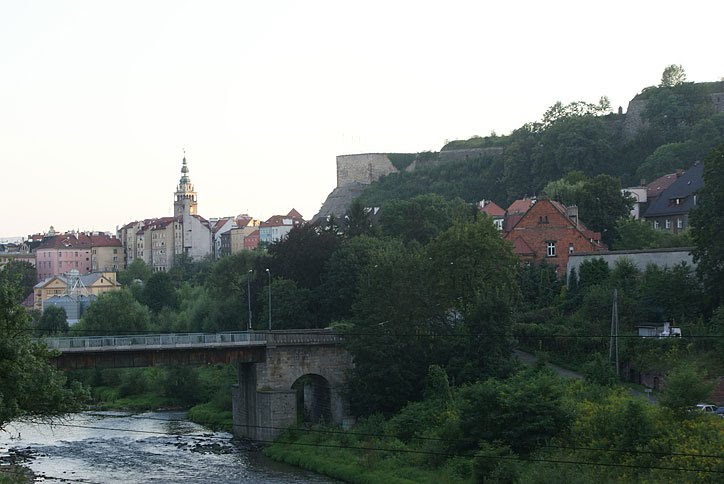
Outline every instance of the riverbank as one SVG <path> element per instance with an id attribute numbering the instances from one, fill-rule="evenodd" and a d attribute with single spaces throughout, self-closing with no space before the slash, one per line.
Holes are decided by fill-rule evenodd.
<path id="1" fill-rule="evenodd" d="M 211 365 L 197 368 L 181 367 L 92 370 L 70 372 L 70 377 L 77 380 L 90 389 L 92 409 L 136 412 L 166 410 L 184 410 L 189 420 L 215 431 L 221 430 L 231 432 L 233 428 L 231 393 L 230 387 L 236 383 L 236 374 L 233 365 Z"/>
<path id="2" fill-rule="evenodd" d="M 177 482 L 226 484 L 237 483 L 241 480 L 249 484 L 334 484 L 333 480 L 272 461 L 256 449 L 234 439 L 227 432 L 213 432 L 186 420 L 184 412 L 167 412 L 129 413 L 96 411 L 67 415 L 53 423 L 12 422 L 6 425 L 7 432 L 0 433 L 0 448 L 24 452 L 28 459 L 19 465 L 30 468 L 39 482 L 78 482 L 140 484 Z"/>

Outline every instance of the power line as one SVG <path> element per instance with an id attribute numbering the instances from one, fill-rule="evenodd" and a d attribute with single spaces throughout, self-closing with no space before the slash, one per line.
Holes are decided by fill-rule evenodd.
<path id="1" fill-rule="evenodd" d="M 724 459 L 724 455 L 669 452 L 643 451 L 628 449 L 611 449 L 575 446 L 551 445 L 540 445 L 540 447 L 548 448 L 604 452 L 649 455 L 653 455 L 665 457 L 675 456 L 717 459 Z M 286 430 L 296 432 L 318 433 L 325 434 L 383 438 L 395 438 L 404 440 L 401 436 L 393 434 L 385 434 L 347 431 L 323 429 L 312 429 L 301 427 L 284 427 L 238 424 L 232 424 L 232 427 L 241 427 L 268 430 Z M 476 439 L 448 439 L 429 437 L 418 437 L 414 436 L 410 439 L 425 441 L 434 441 L 452 443 L 477 443 Z M 183 419 L 166 419 L 154 417 L 132 416 L 133 419 L 149 420 L 165 422 L 190 422 Z M 114 418 L 129 418 L 120 414 L 120 416 L 89 413 L 90 415 Z M 128 430 L 132 432 L 145 433 L 158 433 L 153 431 Z M 186 435 L 193 438 L 194 434 L 169 434 L 173 435 Z M 75 424 L 61 424 L 68 426 L 75 426 Z M 103 430 L 107 427 L 99 427 Z M 225 438 L 210 436 L 214 438 Z"/>
<path id="2" fill-rule="evenodd" d="M 697 468 L 654 466 L 644 466 L 632 464 L 608 463 L 539 458 L 529 458 L 506 456 L 488 456 L 475 454 L 475 457 L 516 461 L 523 462 L 535 462 L 576 465 L 586 465 L 619 468 L 625 468 L 672 471 L 679 472 L 697 472 L 719 474 L 724 474 L 724 470 Z M 365 446 L 357 446 L 338 444 L 304 443 L 278 440 L 274 441 L 258 440 L 256 442 L 264 444 L 281 444 L 323 448 L 358 450 L 414 454 L 443 456 L 448 457 L 470 457 L 469 454 L 429 451 L 409 449 L 389 448 Z M 173 433 L 94 426 L 89 426 L 73 424 L 55 424 L 60 426 L 111 431 L 117 431 L 170 436 L 182 436 L 200 438 L 194 434 Z M 202 439 L 218 438 L 227 439 L 222 437 L 209 436 Z"/>

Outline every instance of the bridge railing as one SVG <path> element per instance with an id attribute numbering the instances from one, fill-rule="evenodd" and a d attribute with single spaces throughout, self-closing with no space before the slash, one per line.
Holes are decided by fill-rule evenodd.
<path id="1" fill-rule="evenodd" d="M 49 348 L 64 351 L 138 347 L 176 347 L 214 345 L 254 344 L 252 343 L 264 344 L 267 340 L 267 334 L 258 332 L 227 332 L 223 333 L 190 333 L 135 335 L 105 336 L 71 337 L 44 338 L 43 340 Z"/>
<path id="2" fill-rule="evenodd" d="M 326 330 L 316 330 L 297 331 L 291 330 L 289 331 L 274 331 L 268 335 L 267 344 L 285 345 L 308 344 L 314 345 L 323 344 L 339 344 L 344 340 L 340 334 Z"/>

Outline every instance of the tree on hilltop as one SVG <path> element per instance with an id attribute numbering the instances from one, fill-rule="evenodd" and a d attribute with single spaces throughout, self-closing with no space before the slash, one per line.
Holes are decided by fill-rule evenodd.
<path id="1" fill-rule="evenodd" d="M 664 69 L 661 80 L 660 87 L 673 87 L 681 84 L 686 81 L 686 74 L 684 69 L 682 65 L 671 64 Z"/>

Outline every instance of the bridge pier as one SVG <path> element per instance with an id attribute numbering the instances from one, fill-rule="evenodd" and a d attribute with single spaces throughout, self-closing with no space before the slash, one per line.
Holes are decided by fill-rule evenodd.
<path id="1" fill-rule="evenodd" d="M 268 336 L 264 362 L 238 364 L 238 384 L 232 389 L 234 433 L 236 437 L 244 437 L 260 442 L 272 442 L 284 428 L 296 425 L 300 419 L 315 421 L 330 421 L 335 424 L 343 424 L 349 415 L 343 390 L 347 380 L 347 372 L 352 366 L 351 357 L 338 341 L 331 341 L 328 334 L 319 335 L 326 339 L 321 342 L 307 334 L 302 337 L 298 334 L 288 333 L 273 333 Z"/>

